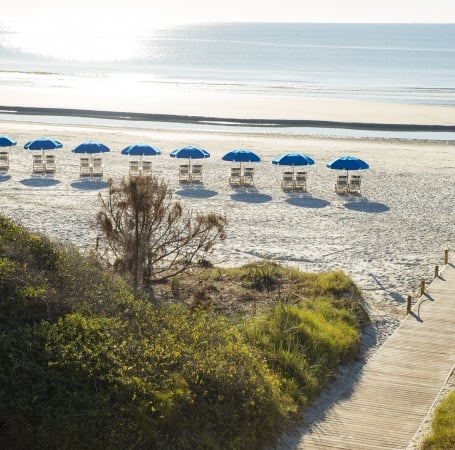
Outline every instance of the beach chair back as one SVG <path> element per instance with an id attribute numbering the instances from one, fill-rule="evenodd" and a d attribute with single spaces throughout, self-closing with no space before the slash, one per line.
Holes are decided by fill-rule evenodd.
<path id="1" fill-rule="evenodd" d="M 81 157 L 80 160 L 80 177 L 83 178 L 91 177 L 91 170 L 90 161 L 89 157 Z"/>
<path id="2" fill-rule="evenodd" d="M 192 181 L 194 181 L 198 182 L 202 181 L 202 165 L 198 164 L 194 164 L 192 167 Z"/>
<path id="3" fill-rule="evenodd" d="M 33 162 L 32 173 L 35 175 L 43 175 L 44 173 L 44 164 L 43 159 L 41 154 L 34 154 L 33 157 Z"/>
<path id="4" fill-rule="evenodd" d="M 241 171 L 239 167 L 235 167 L 237 168 L 231 168 L 231 174 L 229 180 L 230 185 L 232 186 L 236 186 L 241 185 Z"/>
<path id="5" fill-rule="evenodd" d="M 243 184 L 247 186 L 251 186 L 254 185 L 254 168 L 248 167 L 244 169 L 244 179 Z"/>
<path id="6" fill-rule="evenodd" d="M 293 172 L 291 172 L 287 171 L 283 173 L 283 177 L 282 179 L 281 186 L 283 190 L 290 190 L 294 189 L 294 183 Z"/>
<path id="7" fill-rule="evenodd" d="M 361 176 L 359 175 L 353 175 L 350 177 L 348 189 L 349 187 L 349 192 L 353 193 L 355 192 L 360 193 L 361 185 Z"/>
<path id="8" fill-rule="evenodd" d="M 8 171 L 9 169 L 9 153 L 4 151 L 0 152 L 0 171 L 4 173 Z"/>
<path id="9" fill-rule="evenodd" d="M 102 158 L 99 156 L 95 156 L 93 159 L 92 173 L 92 177 L 101 178 L 103 177 L 103 167 Z"/>
<path id="10" fill-rule="evenodd" d="M 190 165 L 180 165 L 179 170 L 179 181 L 183 182 L 188 181 L 190 181 L 189 166 Z"/>
<path id="11" fill-rule="evenodd" d="M 295 186 L 297 188 L 295 189 L 306 190 L 306 184 L 307 176 L 307 172 L 302 171 L 298 171 L 296 174 Z"/>
<path id="12" fill-rule="evenodd" d="M 338 193 L 347 193 L 348 191 L 348 179 L 347 175 L 339 175 L 337 178 L 335 185 L 335 192 Z"/>
<path id="13" fill-rule="evenodd" d="M 45 156 L 45 173 L 48 174 L 52 175 L 53 174 L 56 172 L 56 159 L 54 154 L 48 154 L 46 155 Z"/>
<path id="14" fill-rule="evenodd" d="M 142 176 L 147 177 L 151 177 L 152 175 L 152 166 L 151 161 L 142 161 L 142 173 L 141 171 Z"/>
<path id="15" fill-rule="evenodd" d="M 139 161 L 131 160 L 129 163 L 129 176 L 131 177 L 135 177 L 139 175 L 140 174 L 139 165 Z"/>

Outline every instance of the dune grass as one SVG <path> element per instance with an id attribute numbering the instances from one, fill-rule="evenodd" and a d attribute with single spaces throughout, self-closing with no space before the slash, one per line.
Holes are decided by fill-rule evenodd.
<path id="1" fill-rule="evenodd" d="M 455 449 L 455 391 L 452 391 L 439 405 L 436 409 L 432 422 L 431 431 L 424 441 L 422 446 L 422 450 L 450 450 Z"/>
<path id="2" fill-rule="evenodd" d="M 359 334 L 355 324 L 355 320 L 351 313 L 336 308 L 327 300 L 320 300 L 314 303 L 306 302 L 299 305 L 278 304 L 270 311 L 252 320 L 242 324 L 242 328 L 248 342 L 259 349 L 273 373 L 281 380 L 283 391 L 292 398 L 293 402 L 300 407 L 305 406 L 310 398 L 314 398 L 333 375 L 340 364 L 348 362 L 357 355 L 359 347 Z"/>

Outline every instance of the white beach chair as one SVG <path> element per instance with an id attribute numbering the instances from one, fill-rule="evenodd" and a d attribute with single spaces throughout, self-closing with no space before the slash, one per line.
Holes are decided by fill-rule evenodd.
<path id="1" fill-rule="evenodd" d="M 229 180 L 229 184 L 232 186 L 240 186 L 241 184 L 241 169 L 237 167 L 235 168 L 231 168 L 231 174 Z"/>
<path id="2" fill-rule="evenodd" d="M 361 176 L 359 175 L 352 175 L 350 178 L 349 182 L 348 189 L 350 193 L 361 193 Z"/>
<path id="3" fill-rule="evenodd" d="M 180 165 L 179 170 L 179 181 L 182 182 L 189 182 L 190 180 L 189 165 Z"/>
<path id="4" fill-rule="evenodd" d="M 296 174 L 295 185 L 295 189 L 306 191 L 307 185 L 306 187 L 307 176 L 307 172 L 298 171 Z"/>
<path id="5" fill-rule="evenodd" d="M 337 178 L 334 189 L 337 194 L 343 193 L 347 193 L 348 191 L 348 176 L 346 175 L 339 175 Z"/>
<path id="6" fill-rule="evenodd" d="M 129 163 L 129 176 L 132 177 L 136 177 L 140 175 L 140 172 L 139 161 L 133 160 L 132 159 Z"/>
<path id="7" fill-rule="evenodd" d="M 282 189 L 286 191 L 295 189 L 294 188 L 294 183 L 293 172 L 288 172 L 288 171 L 283 173 L 281 184 Z"/>
<path id="8" fill-rule="evenodd" d="M 80 178 L 84 179 L 89 178 L 90 178 L 92 174 L 90 162 L 90 158 L 88 157 L 81 157 L 80 160 Z"/>
<path id="9" fill-rule="evenodd" d="M 152 175 L 152 166 L 151 161 L 142 161 L 142 164 L 141 175 L 146 178 L 150 178 Z"/>
<path id="10" fill-rule="evenodd" d="M 244 169 L 243 185 L 246 186 L 253 186 L 254 184 L 254 168 L 251 168 L 249 167 Z"/>
<path id="11" fill-rule="evenodd" d="M 2 173 L 4 174 L 8 172 L 9 168 L 9 153 L 4 151 L 3 151 L 1 152 L 0 153 L 0 173 Z"/>
<path id="12" fill-rule="evenodd" d="M 191 180 L 194 182 L 202 182 L 202 165 L 198 164 L 194 164 L 192 167 Z"/>
<path id="13" fill-rule="evenodd" d="M 43 159 L 41 154 L 33 154 L 33 159 L 32 174 L 40 176 L 44 174 L 44 164 Z"/>
<path id="14" fill-rule="evenodd" d="M 99 156 L 95 156 L 94 158 L 93 156 L 92 167 L 92 177 L 95 178 L 99 178 L 99 179 L 103 177 L 103 173 L 104 167 L 102 162 L 102 158 Z"/>
<path id="15" fill-rule="evenodd" d="M 54 154 L 48 154 L 46 155 L 45 156 L 45 164 L 44 171 L 46 175 L 54 175 L 56 171 L 56 159 Z"/>

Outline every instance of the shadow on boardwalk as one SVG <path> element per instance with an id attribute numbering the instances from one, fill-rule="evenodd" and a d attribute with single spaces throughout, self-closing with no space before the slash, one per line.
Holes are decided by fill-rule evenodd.
<path id="1" fill-rule="evenodd" d="M 339 401 L 350 397 L 356 385 L 362 374 L 363 369 L 367 360 L 371 355 L 372 350 L 377 348 L 378 339 L 376 330 L 374 326 L 370 326 L 362 333 L 360 354 L 357 360 L 348 365 L 341 367 L 336 379 L 331 382 L 322 392 L 318 399 L 311 403 L 303 415 L 300 425 L 297 425 L 298 429 L 283 435 L 278 445 L 274 449 L 286 450 L 302 448 L 304 447 L 299 447 L 299 443 L 304 435 L 311 429 L 317 432 L 320 423 L 325 420 L 333 405 Z"/>

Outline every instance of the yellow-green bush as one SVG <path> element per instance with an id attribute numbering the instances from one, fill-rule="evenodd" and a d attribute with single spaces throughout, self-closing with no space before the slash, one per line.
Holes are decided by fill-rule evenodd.
<path id="1" fill-rule="evenodd" d="M 359 336 L 355 318 L 353 314 L 334 307 L 327 301 L 320 301 L 311 303 L 306 302 L 301 305 L 278 304 L 269 312 L 247 324 L 243 328 L 248 341 L 262 352 L 269 366 L 283 382 L 285 393 L 291 396 L 299 405 L 305 405 L 309 398 L 314 397 L 333 374 L 339 364 L 350 360 L 357 354 L 359 345 Z"/>

